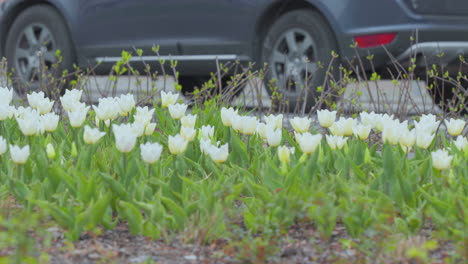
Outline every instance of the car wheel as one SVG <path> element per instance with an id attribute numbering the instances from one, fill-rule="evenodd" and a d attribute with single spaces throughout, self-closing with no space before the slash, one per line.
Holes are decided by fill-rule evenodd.
<path id="1" fill-rule="evenodd" d="M 44 68 L 52 71 L 52 65 L 57 64 L 58 60 L 55 52 L 60 49 L 62 61 L 59 63 L 59 67 L 54 71 L 54 78 L 60 78 L 61 74 L 63 70 L 72 70 L 75 59 L 75 55 L 72 42 L 66 25 L 59 13 L 51 7 L 43 5 L 36 5 L 28 8 L 18 15 L 11 27 L 7 36 L 5 49 L 10 69 L 14 72 L 15 82 L 15 89 L 19 94 L 23 94 L 30 90 L 38 90 L 40 87 L 41 73 Z"/>
<path id="2" fill-rule="evenodd" d="M 334 38 L 334 34 L 324 19 L 318 12 L 310 10 L 296 10 L 288 13 L 279 18 L 271 27 L 266 34 L 262 43 L 261 54 L 262 66 L 265 62 L 267 66 L 265 77 L 265 85 L 271 95 L 274 91 L 270 88 L 269 81 L 274 79 L 277 90 L 282 96 L 281 100 L 285 101 L 288 105 L 289 110 L 294 110 L 297 106 L 301 106 L 305 103 L 308 110 L 316 104 L 318 96 L 317 87 L 323 85 L 327 74 L 327 69 L 332 58 L 331 52 L 337 50 L 337 45 Z M 329 73 L 334 79 L 338 74 L 338 61 L 335 59 Z"/>

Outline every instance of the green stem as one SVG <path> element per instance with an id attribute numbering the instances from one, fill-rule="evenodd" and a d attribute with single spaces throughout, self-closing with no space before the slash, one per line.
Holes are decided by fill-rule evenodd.
<path id="1" fill-rule="evenodd" d="M 127 159 L 126 155 L 127 157 L 126 153 L 122 153 L 122 157 L 123 169 L 122 177 L 125 177 L 127 168 Z"/>
<path id="2" fill-rule="evenodd" d="M 148 164 L 148 179 L 151 178 L 152 170 L 152 164 Z"/>

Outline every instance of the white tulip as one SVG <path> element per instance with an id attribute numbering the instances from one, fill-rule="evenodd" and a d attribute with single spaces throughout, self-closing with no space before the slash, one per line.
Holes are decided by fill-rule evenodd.
<path id="1" fill-rule="evenodd" d="M 200 132 L 201 138 L 205 139 L 209 139 L 213 137 L 214 135 L 214 127 L 209 125 L 207 126 L 202 126 L 200 130 Z"/>
<path id="2" fill-rule="evenodd" d="M 146 106 L 144 107 L 138 107 L 136 108 L 136 112 L 134 116 L 134 121 L 140 123 L 142 123 L 146 125 L 151 122 L 155 109 L 148 110 L 150 109 Z"/>
<path id="3" fill-rule="evenodd" d="M 86 119 L 87 114 L 88 110 L 89 112 L 90 106 L 88 106 L 86 107 L 77 109 L 74 111 L 68 112 L 69 120 L 72 127 L 76 128 L 81 127 Z"/>
<path id="4" fill-rule="evenodd" d="M 329 128 L 329 130 L 332 135 L 339 136 L 343 136 L 345 135 L 345 131 L 344 124 L 341 122 L 334 122 Z"/>
<path id="5" fill-rule="evenodd" d="M 200 141 L 200 149 L 201 153 L 207 154 L 208 152 L 209 145 L 210 147 L 211 145 L 211 140 L 209 139 L 201 138 Z"/>
<path id="6" fill-rule="evenodd" d="M 440 121 L 437 121 L 435 116 L 431 114 L 427 115 L 422 115 L 419 122 L 415 122 L 415 126 L 417 133 L 424 131 L 430 133 L 434 133 L 437 129 L 440 123 Z"/>
<path id="7" fill-rule="evenodd" d="M 38 135 L 43 133 L 45 129 L 44 124 L 40 115 L 38 111 L 30 108 L 23 108 L 21 115 L 20 113 L 16 119 L 20 129 L 22 133 L 26 136 Z"/>
<path id="8" fill-rule="evenodd" d="M 399 140 L 400 145 L 405 146 L 403 147 L 409 148 L 413 147 L 416 141 L 416 130 L 414 129 L 410 130 L 406 128 L 401 130 Z"/>
<path id="9" fill-rule="evenodd" d="M 389 116 L 388 114 L 379 115 L 377 113 L 375 117 L 376 119 L 375 129 L 378 131 L 383 131 L 384 127 L 390 124 L 394 124 L 395 122 L 393 115 Z"/>
<path id="10" fill-rule="evenodd" d="M 187 109 L 188 105 L 184 104 L 172 104 L 168 106 L 168 108 L 170 115 L 172 118 L 177 120 L 182 118 L 184 116 Z"/>
<path id="11" fill-rule="evenodd" d="M 99 131 L 99 129 L 97 128 L 92 128 L 87 125 L 84 128 L 84 133 L 83 138 L 85 143 L 88 144 L 95 144 L 107 133 Z"/>
<path id="12" fill-rule="evenodd" d="M 161 95 L 162 105 L 163 108 L 176 103 L 179 95 L 178 93 L 174 93 L 170 92 L 167 93 L 163 91 L 161 91 Z"/>
<path id="13" fill-rule="evenodd" d="M 435 136 L 436 135 L 429 132 L 424 131 L 420 131 L 416 130 L 416 144 L 419 148 L 423 149 L 427 149 L 429 147 L 433 140 Z"/>
<path id="14" fill-rule="evenodd" d="M 377 128 L 377 124 L 379 123 L 381 116 L 372 111 L 371 113 L 363 112 L 359 113 L 361 124 L 371 126 L 371 128 Z"/>
<path id="15" fill-rule="evenodd" d="M 278 157 L 280 161 L 280 162 L 285 163 L 289 163 L 290 161 L 290 155 L 294 154 L 295 150 L 295 149 L 291 147 L 291 148 L 284 146 L 279 146 L 278 149 Z"/>
<path id="16" fill-rule="evenodd" d="M 342 136 L 326 135 L 326 140 L 328 144 L 332 150 L 339 149 L 341 149 L 344 145 L 346 143 L 347 139 L 346 137 Z"/>
<path id="17" fill-rule="evenodd" d="M 121 94 L 121 96 L 117 98 L 116 99 L 116 100 L 120 108 L 119 114 L 123 116 L 125 116 L 130 112 L 132 111 L 136 104 L 134 98 L 135 97 L 131 94 L 130 93 L 126 94 Z"/>
<path id="18" fill-rule="evenodd" d="M 453 119 L 453 118 L 450 120 L 445 120 L 445 123 L 448 133 L 453 136 L 457 136 L 461 134 L 466 124 L 466 123 L 464 120 L 460 119 Z"/>
<path id="19" fill-rule="evenodd" d="M 207 150 L 207 152 L 213 161 L 217 163 L 221 163 L 225 162 L 228 158 L 229 152 L 228 145 L 227 143 L 219 147 L 212 145 L 209 146 Z"/>
<path id="20" fill-rule="evenodd" d="M 342 125 L 344 136 L 349 136 L 353 135 L 353 127 L 356 125 L 357 121 L 353 118 L 348 118 L 340 117 L 340 119 L 335 123 L 338 123 Z"/>
<path id="21" fill-rule="evenodd" d="M 467 138 L 460 135 L 459 135 L 455 141 L 454 142 L 455 145 L 458 150 L 462 151 L 466 151 L 468 148 L 468 140 Z"/>
<path id="22" fill-rule="evenodd" d="M 52 132 L 56 130 L 59 122 L 59 116 L 54 113 L 49 113 L 42 116 L 42 120 L 44 125 L 45 131 L 50 132 Z"/>
<path id="23" fill-rule="evenodd" d="M 274 129 L 271 127 L 267 126 L 266 130 L 266 134 L 267 142 L 270 146 L 279 146 L 281 143 L 282 135 L 282 131 L 280 128 Z"/>
<path id="24" fill-rule="evenodd" d="M 98 106 L 93 106 L 93 108 L 96 114 L 96 117 L 100 120 L 106 121 L 107 120 L 113 120 L 117 118 L 119 114 L 120 110 L 120 108 L 119 103 L 118 103 L 116 98 L 110 97 L 106 97 L 108 98 L 99 98 L 99 102 Z"/>
<path id="25" fill-rule="evenodd" d="M 76 106 L 80 104 L 81 97 L 83 91 L 81 90 L 73 89 L 71 90 L 66 90 L 65 94 L 60 98 L 61 103 L 64 110 L 68 112 L 76 110 Z"/>
<path id="26" fill-rule="evenodd" d="M 243 127 L 243 121 L 242 116 L 241 116 L 236 113 L 232 116 L 231 125 L 234 130 L 238 132 L 242 131 Z"/>
<path id="27" fill-rule="evenodd" d="M 13 89 L 9 89 L 6 87 L 0 87 L 0 104 L 3 105 L 9 105 L 11 102 L 13 98 Z"/>
<path id="28" fill-rule="evenodd" d="M 7 150 L 7 144 L 6 139 L 4 139 L 1 135 L 0 137 L 0 155 L 3 155 Z"/>
<path id="29" fill-rule="evenodd" d="M 140 145 L 140 150 L 143 161 L 150 164 L 154 163 L 159 160 L 163 149 L 162 145 L 158 143 L 152 143 L 148 142 Z"/>
<path id="30" fill-rule="evenodd" d="M 336 117 L 337 111 L 330 111 L 326 109 L 322 110 L 317 111 L 317 115 L 318 119 L 319 122 L 322 127 L 327 128 L 331 127 L 335 121 Z"/>
<path id="31" fill-rule="evenodd" d="M 156 123 L 148 123 L 145 128 L 145 135 L 148 136 L 152 135 L 154 132 L 157 125 Z"/>
<path id="32" fill-rule="evenodd" d="M 395 125 L 395 123 L 394 122 L 390 122 L 389 124 L 384 125 L 382 133 L 382 141 L 385 143 L 389 143 L 392 145 L 397 145 L 400 139 L 400 135 L 401 131 L 399 126 Z"/>
<path id="33" fill-rule="evenodd" d="M 139 122 L 135 122 L 131 124 L 132 129 L 134 134 L 138 137 L 140 137 L 144 135 L 145 129 L 145 124 Z"/>
<path id="34" fill-rule="evenodd" d="M 262 139 L 262 140 L 266 142 L 267 140 L 266 132 L 267 128 L 267 125 L 264 123 L 259 122 L 257 125 L 256 131 L 256 135 L 257 133 Z"/>
<path id="35" fill-rule="evenodd" d="M 283 116 L 282 114 L 276 115 L 271 115 L 273 114 L 266 116 L 265 117 L 265 121 L 266 125 L 274 128 L 281 129 L 283 125 Z"/>
<path id="36" fill-rule="evenodd" d="M 30 149 L 29 145 L 27 145 L 22 148 L 16 145 L 10 145 L 10 148 L 9 146 L 11 157 L 12 159 L 15 164 L 25 164 L 30 154 Z"/>
<path id="37" fill-rule="evenodd" d="M 33 93 L 27 95 L 27 97 L 29 104 L 33 109 L 37 109 L 40 113 L 41 114 L 45 114 L 50 112 L 53 106 L 54 102 L 55 101 L 49 100 L 51 99 L 46 98 L 44 92 L 40 91 L 42 92 L 31 92 Z"/>
<path id="38" fill-rule="evenodd" d="M 450 164 L 453 158 L 453 156 L 450 156 L 446 150 L 439 149 L 439 150 L 432 152 L 431 153 L 433 167 L 438 170 L 442 170 L 450 168 Z"/>
<path id="39" fill-rule="evenodd" d="M 12 118 L 15 112 L 16 111 L 14 107 L 9 105 L 4 104 L 0 104 L 0 121 L 2 121 L 7 119 Z"/>
<path id="40" fill-rule="evenodd" d="M 137 136 L 134 132 L 133 128 L 131 124 L 124 124 L 118 125 L 114 124 L 112 128 L 114 134 L 116 146 L 119 151 L 123 153 L 127 153 L 131 151 L 134 147 L 136 142 Z"/>
<path id="41" fill-rule="evenodd" d="M 195 129 L 191 127 L 181 127 L 180 131 L 180 135 L 186 140 L 190 142 L 190 141 L 194 140 L 194 139 L 196 135 L 196 129 Z"/>
<path id="42" fill-rule="evenodd" d="M 227 108 L 223 107 L 221 110 L 221 116 L 222 122 L 224 126 L 231 127 L 233 124 L 233 118 L 238 115 L 238 111 L 233 109 L 234 108 Z"/>
<path id="43" fill-rule="evenodd" d="M 294 117 L 294 118 L 290 120 L 290 122 L 295 131 L 299 133 L 303 133 L 308 131 L 310 127 L 312 121 L 310 118 L 306 117 L 301 117 L 303 118 L 298 117 Z"/>
<path id="44" fill-rule="evenodd" d="M 242 126 L 241 133 L 245 134 L 246 135 L 252 135 L 256 132 L 258 121 L 257 117 L 247 116 L 242 116 L 241 119 Z"/>
<path id="45" fill-rule="evenodd" d="M 371 130 L 371 126 L 370 125 L 366 125 L 360 124 L 359 125 L 355 125 L 352 129 L 353 130 L 353 134 L 357 137 L 362 140 L 366 140 L 369 136 Z"/>
<path id="46" fill-rule="evenodd" d="M 176 134 L 178 135 L 168 137 L 168 142 L 169 150 L 171 154 L 180 154 L 185 152 L 187 148 L 188 144 L 188 141 L 183 138 L 180 134 Z"/>
<path id="47" fill-rule="evenodd" d="M 304 132 L 306 133 L 295 133 L 296 140 L 302 152 L 309 154 L 315 151 L 320 144 L 322 137 L 320 134 L 314 135 L 308 132 Z"/>
<path id="48" fill-rule="evenodd" d="M 190 115 L 186 115 L 181 118 L 181 123 L 183 127 L 189 127 L 194 128 L 195 126 L 196 121 L 197 117 L 196 115 L 188 114 Z"/>

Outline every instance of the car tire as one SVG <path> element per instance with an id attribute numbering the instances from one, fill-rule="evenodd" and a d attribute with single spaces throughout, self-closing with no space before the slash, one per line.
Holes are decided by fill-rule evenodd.
<path id="1" fill-rule="evenodd" d="M 317 91 L 317 87 L 322 86 L 326 78 L 336 78 L 338 75 L 338 62 L 336 59 L 332 60 L 332 51 L 337 51 L 337 46 L 333 32 L 320 13 L 312 10 L 296 10 L 285 14 L 278 19 L 270 28 L 267 32 L 262 42 L 261 51 L 261 61 L 263 66 L 266 62 L 267 67 L 264 81 L 270 96 L 275 92 L 271 88 L 271 80 L 274 80 L 278 93 L 281 94 L 281 101 L 285 103 L 287 107 L 291 111 L 299 109 L 305 105 L 307 111 L 316 105 L 320 93 Z M 329 75 L 327 77 L 327 70 L 330 65 Z M 329 65 L 331 61 L 333 64 Z"/>
<path id="2" fill-rule="evenodd" d="M 14 73 L 14 88 L 20 94 L 25 94 L 29 90 L 38 90 L 41 88 L 39 78 L 41 65 L 46 65 L 49 70 L 52 65 L 57 63 L 56 51 L 60 50 L 62 59 L 57 69 L 53 71 L 55 80 L 61 77 L 62 70 L 72 70 L 75 59 L 75 53 L 70 35 L 65 22 L 59 13 L 54 9 L 46 5 L 36 5 L 26 9 L 17 16 L 12 25 L 7 35 L 5 49 L 10 70 Z M 39 50 L 43 55 L 42 63 L 38 55 Z M 49 86 L 47 92 L 52 92 Z"/>

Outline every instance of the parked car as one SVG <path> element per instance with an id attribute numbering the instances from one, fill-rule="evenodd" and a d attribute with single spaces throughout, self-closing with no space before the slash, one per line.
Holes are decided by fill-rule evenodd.
<path id="1" fill-rule="evenodd" d="M 50 66 L 56 61 L 55 50 L 61 49 L 63 69 L 71 69 L 73 64 L 86 67 L 102 63 L 97 70 L 107 74 L 111 65 L 120 59 L 121 50 L 134 51 L 135 47 L 143 50 L 143 57 L 135 56 L 131 60 L 155 63 L 161 58 L 178 60 L 178 70 L 184 75 L 181 79 L 190 80 L 190 76 L 205 76 L 216 69 L 216 59 L 221 62 L 237 60 L 244 62 L 255 62 L 257 66 L 268 65 L 267 79 L 274 78 L 279 89 L 292 104 L 301 99 L 303 87 L 316 87 L 323 84 L 333 50 L 339 55 L 328 72 L 338 78 L 338 65 L 348 60 L 362 58 L 364 71 L 371 70 L 385 72 L 392 58 L 402 63 L 408 62 L 411 54 L 416 55 L 418 67 L 433 63 L 451 64 L 458 61 L 460 55 L 465 56 L 468 50 L 468 1 L 463 0 L 233 0 L 27 0 L 0 0 L 0 56 L 6 56 L 20 83 L 30 83 L 33 89 L 40 63 L 37 54 L 41 51 L 46 65 Z M 151 50 L 154 45 L 160 45 L 160 57 L 153 54 Z M 373 53 L 372 67 L 365 57 Z M 308 95 L 312 100 L 316 94 L 312 92 Z M 307 82 L 305 76 L 311 76 Z"/>

